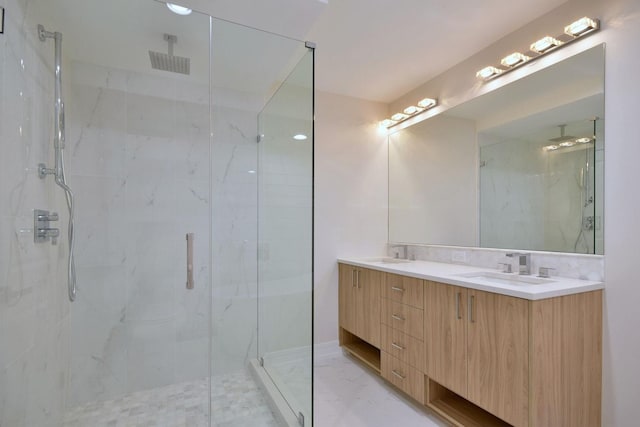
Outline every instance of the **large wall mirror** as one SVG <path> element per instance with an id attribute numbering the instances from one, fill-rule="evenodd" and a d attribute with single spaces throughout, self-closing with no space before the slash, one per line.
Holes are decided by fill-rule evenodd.
<path id="1" fill-rule="evenodd" d="M 389 241 L 399 243 L 465 246 L 594 254 L 603 254 L 604 82 L 604 45 L 599 45 L 406 128 L 389 134 Z"/>

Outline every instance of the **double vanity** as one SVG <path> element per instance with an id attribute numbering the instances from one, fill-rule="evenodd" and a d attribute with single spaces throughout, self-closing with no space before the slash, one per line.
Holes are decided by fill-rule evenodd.
<path id="1" fill-rule="evenodd" d="M 410 397 L 456 426 L 581 426 L 601 426 L 602 324 L 602 282 L 501 272 L 493 269 L 426 261 L 411 261 L 392 258 L 361 259 L 339 258 L 339 338 L 341 347 Z"/>

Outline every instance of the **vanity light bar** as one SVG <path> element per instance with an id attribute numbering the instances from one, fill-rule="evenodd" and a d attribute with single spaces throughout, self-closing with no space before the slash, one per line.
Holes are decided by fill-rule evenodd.
<path id="1" fill-rule="evenodd" d="M 588 17 L 584 17 L 568 25 L 564 29 L 564 33 L 570 37 L 564 36 L 564 41 L 560 39 L 561 35 L 556 38 L 549 36 L 544 37 L 531 44 L 529 48 L 534 57 L 519 52 L 515 52 L 501 59 L 501 65 L 505 68 L 499 68 L 491 66 L 486 67 L 480 70 L 476 74 L 477 78 L 487 81 L 516 68 L 528 62 L 556 49 L 564 46 L 576 40 L 581 37 L 592 33 L 600 29 L 600 21 L 596 19 L 592 19 Z"/>
<path id="2" fill-rule="evenodd" d="M 391 118 L 386 119 L 380 122 L 380 126 L 385 128 L 389 128 L 396 125 L 401 122 L 409 118 L 419 114 L 437 105 L 437 99 L 429 98 L 424 98 L 417 103 L 417 106 L 413 105 L 407 107 L 401 112 L 395 114 L 391 116 Z"/>
<path id="3" fill-rule="evenodd" d="M 584 144 L 589 143 L 594 141 L 594 138 L 590 137 L 581 137 L 574 140 L 564 141 L 556 145 L 557 144 L 550 145 L 543 147 L 543 151 L 555 151 L 562 148 L 568 148 L 574 146 L 578 144 Z"/>

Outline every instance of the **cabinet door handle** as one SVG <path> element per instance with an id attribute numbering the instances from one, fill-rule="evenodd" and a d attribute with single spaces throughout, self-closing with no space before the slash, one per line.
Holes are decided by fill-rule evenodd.
<path id="1" fill-rule="evenodd" d="M 456 313 L 457 319 L 461 319 L 462 318 L 460 310 L 460 304 L 461 294 L 459 291 L 456 295 Z"/>
<path id="2" fill-rule="evenodd" d="M 403 380 L 405 379 L 405 376 L 402 375 L 395 370 L 392 370 L 392 374 L 399 378 Z"/>
<path id="3" fill-rule="evenodd" d="M 357 270 L 357 275 L 356 273 L 357 281 L 357 288 L 361 288 L 360 283 L 360 270 Z"/>
<path id="4" fill-rule="evenodd" d="M 396 320 L 403 321 L 405 320 L 405 318 L 395 314 L 391 314 L 393 315 L 391 317 Z"/>
<path id="5" fill-rule="evenodd" d="M 405 347 L 402 346 L 397 344 L 394 342 L 392 342 L 391 346 L 399 350 L 405 350 Z"/>
<path id="6" fill-rule="evenodd" d="M 469 307 L 468 311 L 469 315 L 469 320 L 471 323 L 475 323 L 475 321 L 473 315 L 474 296 L 470 294 L 469 299 Z"/>
<path id="7" fill-rule="evenodd" d="M 394 291 L 399 292 L 404 292 L 405 290 L 405 289 L 393 286 L 390 288 Z"/>
<path id="8" fill-rule="evenodd" d="M 354 269 L 352 271 L 352 287 L 356 288 L 356 277 L 357 271 L 358 270 Z"/>

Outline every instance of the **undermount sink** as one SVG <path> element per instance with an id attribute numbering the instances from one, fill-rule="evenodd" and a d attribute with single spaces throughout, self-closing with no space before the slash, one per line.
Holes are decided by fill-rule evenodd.
<path id="1" fill-rule="evenodd" d="M 541 284 L 554 283 L 555 281 L 551 279 L 525 275 L 520 275 L 516 273 L 485 272 L 472 272 L 470 273 L 466 273 L 456 274 L 456 276 L 472 279 L 478 279 L 489 282 L 493 282 L 499 284 L 503 284 L 516 285 L 520 284 L 524 285 Z"/>
<path id="2" fill-rule="evenodd" d="M 371 262 L 375 262 L 391 264 L 396 264 L 409 263 L 412 261 L 411 260 L 396 258 L 387 257 L 383 257 L 381 258 L 376 258 L 368 259 L 367 261 Z"/>

